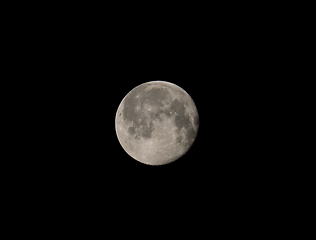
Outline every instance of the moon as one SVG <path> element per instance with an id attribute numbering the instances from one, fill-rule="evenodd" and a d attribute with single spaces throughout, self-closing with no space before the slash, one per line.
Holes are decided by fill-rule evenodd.
<path id="1" fill-rule="evenodd" d="M 139 162 L 150 165 L 162 165 L 170 163 L 182 157 L 190 148 L 194 142 L 197 136 L 199 125 L 199 115 L 195 103 L 187 92 L 175 84 L 163 81 L 151 81 L 142 84 L 131 90 L 123 99 L 120 104 L 116 113 L 115 122 L 116 133 L 119 141 L 126 153 Z"/>

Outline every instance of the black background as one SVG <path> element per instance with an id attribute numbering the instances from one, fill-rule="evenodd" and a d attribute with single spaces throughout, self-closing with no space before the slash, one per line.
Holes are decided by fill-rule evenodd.
<path id="1" fill-rule="evenodd" d="M 220 12 L 209 10 L 166 15 L 151 11 L 144 15 L 119 15 L 101 12 L 76 11 L 72 8 L 60 8 L 57 15 L 55 11 L 49 18 L 44 10 L 32 23 L 21 23 L 21 35 L 24 40 L 19 61 L 26 67 L 20 70 L 27 79 L 20 86 L 29 90 L 27 102 L 21 103 L 26 110 L 24 118 L 28 124 L 25 139 L 31 146 L 26 148 L 24 153 L 30 161 L 24 162 L 21 168 L 29 169 L 25 183 L 29 193 L 40 194 L 39 204 L 51 204 L 52 210 L 73 216 L 93 216 L 98 220 L 115 208 L 120 213 L 112 215 L 114 223 L 120 221 L 119 215 L 137 216 L 141 210 L 159 218 L 161 209 L 172 212 L 180 218 L 190 214 L 197 215 L 205 212 L 206 216 L 216 215 L 217 222 L 225 221 L 225 216 L 229 216 L 235 221 L 239 221 L 241 215 L 247 213 L 250 219 L 256 211 L 268 211 L 270 199 L 264 192 L 271 191 L 271 179 L 275 178 L 276 167 L 271 149 L 278 147 L 266 140 L 274 117 L 266 114 L 266 106 L 275 88 L 274 81 L 278 76 L 274 75 L 276 55 L 271 56 L 271 38 L 265 34 L 265 23 L 253 16 L 257 13 L 243 15 L 227 8 Z M 115 132 L 115 114 L 120 103 L 127 93 L 140 84 L 155 80 L 172 82 L 187 91 L 196 104 L 200 118 L 199 131 L 195 142 L 186 155 L 173 163 L 162 166 L 148 166 L 134 160 L 122 149 Z"/>
<path id="2" fill-rule="evenodd" d="M 58 145 L 57 150 L 61 148 L 67 156 L 62 156 L 62 161 L 70 169 L 75 166 L 84 171 L 103 171 L 100 169 L 109 169 L 130 174 L 135 171 L 146 174 L 150 172 L 159 173 L 170 169 L 201 172 L 200 176 L 209 176 L 206 169 L 217 170 L 215 174 L 225 175 L 227 179 L 238 177 L 238 172 L 249 173 L 246 169 L 254 162 L 250 159 L 255 143 L 252 139 L 258 129 L 256 122 L 261 116 L 257 115 L 261 102 L 256 101 L 262 90 L 262 86 L 266 81 L 262 67 L 263 62 L 260 58 L 262 44 L 258 47 L 255 41 L 247 41 L 254 33 L 249 30 L 244 32 L 223 31 L 225 25 L 210 27 L 206 25 L 188 27 L 186 24 L 161 30 L 151 25 L 137 28 L 125 21 L 123 25 L 116 25 L 109 30 L 102 24 L 95 26 L 76 25 L 59 29 L 55 34 L 49 33 L 52 37 L 42 40 L 43 54 L 49 61 L 42 63 L 43 84 L 51 97 L 52 117 L 52 127 L 59 135 L 55 136 L 63 145 Z M 186 90 L 196 103 L 200 116 L 200 127 L 197 139 L 191 150 L 180 160 L 172 164 L 160 167 L 151 167 L 140 164 L 128 156 L 121 147 L 116 137 L 114 124 L 116 111 L 121 101 L 129 91 L 140 84 L 153 80 L 160 80 L 172 82 Z M 159 178 L 151 179 L 159 183 Z M 43 96 L 47 93 L 42 91 Z"/>

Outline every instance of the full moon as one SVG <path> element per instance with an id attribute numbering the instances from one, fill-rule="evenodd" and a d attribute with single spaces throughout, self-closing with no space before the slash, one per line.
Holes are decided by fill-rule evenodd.
<path id="1" fill-rule="evenodd" d="M 120 143 L 126 153 L 139 162 L 150 165 L 162 165 L 170 163 L 182 157 L 190 148 L 194 142 L 197 136 L 199 125 L 199 116 L 194 102 L 187 92 L 175 84 L 163 81 L 150 81 L 142 84 L 134 88 L 123 98 L 118 108 L 115 119 L 115 127 L 117 136 Z"/>

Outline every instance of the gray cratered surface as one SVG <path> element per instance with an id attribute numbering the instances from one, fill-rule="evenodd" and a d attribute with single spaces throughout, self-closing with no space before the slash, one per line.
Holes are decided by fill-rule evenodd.
<path id="1" fill-rule="evenodd" d="M 196 138 L 199 125 L 199 118 L 196 106 L 189 94 L 175 84 L 163 81 L 152 81 L 140 85 L 131 90 L 125 97 L 120 104 L 116 114 L 115 125 L 118 139 L 124 150 L 132 157 L 140 162 L 151 165 L 163 165 L 175 161 L 187 152 Z"/>

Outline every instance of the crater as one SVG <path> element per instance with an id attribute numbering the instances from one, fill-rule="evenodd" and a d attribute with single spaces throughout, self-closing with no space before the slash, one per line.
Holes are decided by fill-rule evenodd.
<path id="1" fill-rule="evenodd" d="M 170 99 L 170 95 L 168 91 L 166 89 L 159 87 L 154 87 L 144 92 L 141 98 L 141 103 L 145 102 L 150 105 L 158 108 L 163 106 L 163 103 L 160 101 L 162 100 L 166 100 Z"/>
<path id="2" fill-rule="evenodd" d="M 129 127 L 128 130 L 129 134 L 134 135 L 135 133 L 135 128 L 133 127 Z"/>
<path id="3" fill-rule="evenodd" d="M 154 121 L 159 120 L 161 123 L 165 117 L 170 118 L 174 116 L 173 120 L 176 128 L 176 134 L 178 134 L 176 141 L 179 143 L 183 142 L 183 138 L 185 138 L 189 141 L 196 132 L 192 129 L 190 118 L 186 113 L 185 103 L 177 99 L 172 100 L 169 90 L 161 87 L 151 86 L 149 90 L 147 84 L 141 85 L 130 92 L 126 97 L 123 103 L 123 110 L 120 116 L 123 115 L 123 118 L 127 125 L 129 125 L 128 132 L 130 135 L 137 139 L 141 138 L 150 139 L 154 130 Z M 187 130 L 185 136 L 181 136 L 179 133 L 183 128 Z M 194 125 L 198 124 L 198 116 L 195 116 L 194 121 Z M 149 112 L 148 109 L 152 109 Z"/>
<path id="4" fill-rule="evenodd" d="M 175 99 L 171 104 L 169 108 L 164 113 L 168 116 L 175 115 L 174 122 L 174 123 L 177 128 L 176 132 L 179 136 L 177 137 L 176 141 L 180 143 L 182 142 L 183 138 L 180 134 L 181 129 L 185 129 L 186 131 L 185 137 L 186 141 L 186 146 L 190 144 L 194 138 L 196 134 L 195 130 L 192 127 L 192 126 L 189 115 L 186 115 L 184 102 L 182 102 L 177 99 Z M 197 123 L 198 121 L 198 116 L 196 120 L 196 118 L 194 119 Z"/>
<path id="5" fill-rule="evenodd" d="M 183 139 L 184 138 L 180 135 L 178 135 L 177 139 L 176 137 L 176 142 L 179 143 L 181 143 Z"/>

